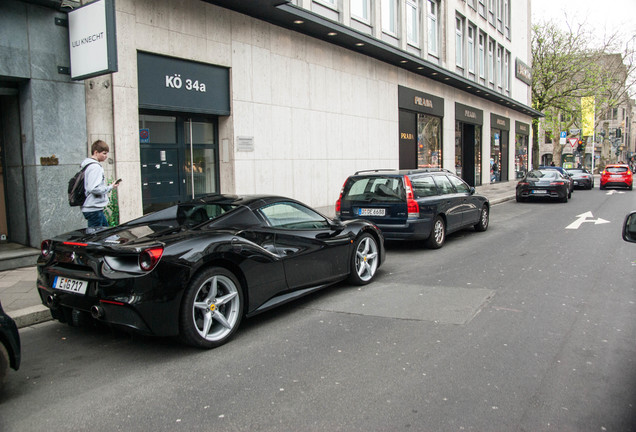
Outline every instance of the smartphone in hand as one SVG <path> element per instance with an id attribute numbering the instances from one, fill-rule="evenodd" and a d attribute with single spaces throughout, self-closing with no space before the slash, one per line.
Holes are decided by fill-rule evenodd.
<path id="1" fill-rule="evenodd" d="M 116 184 L 116 185 L 120 183 L 122 181 L 121 177 L 120 179 L 117 179 L 114 184 Z"/>

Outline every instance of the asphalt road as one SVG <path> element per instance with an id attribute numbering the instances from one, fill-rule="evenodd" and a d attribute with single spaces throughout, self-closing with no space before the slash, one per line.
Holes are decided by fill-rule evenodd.
<path id="1" fill-rule="evenodd" d="M 22 329 L 23 361 L 20 371 L 11 373 L 0 401 L 0 431 L 206 431 L 460 431 L 636 431 L 636 244 L 623 242 L 619 234 L 625 213 L 636 208 L 636 192 L 610 193 L 598 190 L 576 191 L 570 203 L 506 203 L 493 207 L 490 228 L 484 234 L 468 230 L 450 236 L 442 249 L 433 251 L 411 244 L 389 244 L 387 260 L 374 283 L 362 288 L 341 284 L 244 322 L 234 341 L 212 351 L 194 350 L 170 339 L 143 338 L 105 329 L 79 329 L 53 322 Z"/>

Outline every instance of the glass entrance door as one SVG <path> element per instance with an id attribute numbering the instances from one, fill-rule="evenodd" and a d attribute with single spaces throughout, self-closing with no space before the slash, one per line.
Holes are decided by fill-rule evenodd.
<path id="1" fill-rule="evenodd" d="M 215 119 L 197 118 L 182 116 L 143 114 L 139 115 L 140 139 L 140 150 L 143 208 L 144 214 L 164 208 L 205 194 L 218 192 L 218 149 Z"/>

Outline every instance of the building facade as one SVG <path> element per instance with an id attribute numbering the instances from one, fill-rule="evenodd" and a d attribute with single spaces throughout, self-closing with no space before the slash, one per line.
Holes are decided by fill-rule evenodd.
<path id="1" fill-rule="evenodd" d="M 6 231 L 10 241 L 37 246 L 43 238 L 86 225 L 78 209 L 67 206 L 66 186 L 94 139 L 103 139 L 112 147 L 105 174 L 110 179 L 123 178 L 118 190 L 118 210 L 122 221 L 145 213 L 205 193 L 271 193 L 294 197 L 330 214 L 345 177 L 362 169 L 441 167 L 457 172 L 471 185 L 514 180 L 530 167 L 531 119 L 542 115 L 530 108 L 530 0 L 247 0 L 238 2 L 227 0 L 115 0 L 118 72 L 77 81 L 69 79 L 67 2 L 7 0 L 0 5 L 0 107 Z"/>

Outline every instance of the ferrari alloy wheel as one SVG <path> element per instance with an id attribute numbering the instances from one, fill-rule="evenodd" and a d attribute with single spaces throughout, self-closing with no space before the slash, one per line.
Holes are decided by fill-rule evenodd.
<path id="1" fill-rule="evenodd" d="M 378 245 L 376 240 L 372 235 L 365 233 L 358 237 L 355 242 L 354 253 L 352 257 L 349 281 L 357 285 L 363 285 L 369 283 L 373 278 L 378 267 L 379 261 Z"/>
<path id="2" fill-rule="evenodd" d="M 218 267 L 214 267 L 206 270 L 193 279 L 186 292 L 182 304 L 180 317 L 181 337 L 187 343 L 194 346 L 204 348 L 213 348 L 226 343 L 236 331 L 241 321 L 243 313 L 243 297 L 240 284 L 234 275 L 226 269 Z"/>
<path id="3" fill-rule="evenodd" d="M 488 227 L 489 223 L 489 209 L 487 205 L 484 205 L 481 210 L 480 217 L 480 219 L 478 223 L 474 225 L 475 230 L 481 232 L 486 231 Z"/>
<path id="4" fill-rule="evenodd" d="M 434 220 L 432 229 L 429 237 L 426 242 L 427 246 L 433 249 L 438 249 L 442 247 L 444 243 L 445 239 L 446 232 L 444 220 L 438 215 Z"/>

